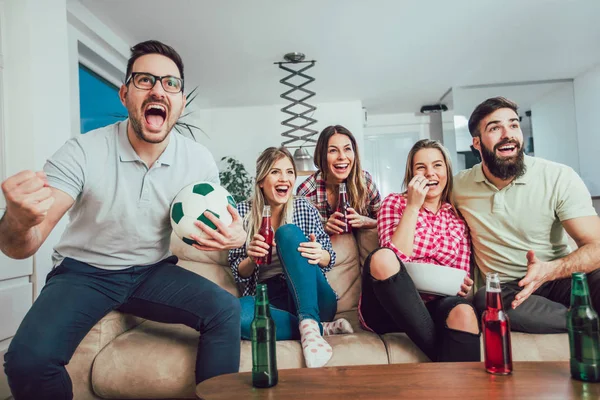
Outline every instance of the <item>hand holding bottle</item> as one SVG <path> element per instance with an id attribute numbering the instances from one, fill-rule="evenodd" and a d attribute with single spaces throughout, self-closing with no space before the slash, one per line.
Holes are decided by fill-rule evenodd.
<path id="1" fill-rule="evenodd" d="M 247 254 L 251 259 L 254 262 L 267 256 L 271 248 L 264 237 L 257 232 L 253 237 L 253 238 L 250 242 L 247 250 Z"/>
<path id="2" fill-rule="evenodd" d="M 330 216 L 324 228 L 326 232 L 330 235 L 339 234 L 343 233 L 346 225 L 342 219 L 345 216 L 340 212 L 336 211 Z"/>

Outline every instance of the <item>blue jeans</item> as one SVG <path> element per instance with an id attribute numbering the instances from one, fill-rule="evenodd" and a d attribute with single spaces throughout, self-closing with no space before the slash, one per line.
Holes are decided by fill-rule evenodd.
<path id="1" fill-rule="evenodd" d="M 300 340 L 299 321 L 305 319 L 312 319 L 318 322 L 322 333 L 321 321 L 332 321 L 337 310 L 337 301 L 335 293 L 320 270 L 319 266 L 311 264 L 297 251 L 299 244 L 308 240 L 300 228 L 292 224 L 288 224 L 279 228 L 275 234 L 278 255 L 281 262 L 284 274 L 269 279 L 263 282 L 267 285 L 271 314 L 276 326 L 276 340 Z M 241 311 L 241 334 L 243 339 L 250 340 L 250 326 L 254 316 L 254 297 L 250 296 L 240 297 Z"/>
<path id="2" fill-rule="evenodd" d="M 219 375 L 238 371 L 240 359 L 240 307 L 236 298 L 209 280 L 175 265 L 177 258 L 173 256 L 151 266 L 136 266 L 121 270 L 105 270 L 68 258 L 48 274 L 45 286 L 22 322 L 5 355 L 5 371 L 15 400 L 36 399 L 64 400 L 73 398 L 71 380 L 65 368 L 80 342 L 94 325 L 111 310 L 117 310 L 155 321 L 166 323 L 181 323 L 201 332 L 198 345 L 195 376 L 197 382 Z"/>

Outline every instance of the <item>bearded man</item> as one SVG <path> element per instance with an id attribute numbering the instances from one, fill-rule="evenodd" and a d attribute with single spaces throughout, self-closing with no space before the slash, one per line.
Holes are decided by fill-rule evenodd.
<path id="1" fill-rule="evenodd" d="M 494 97 L 486 100 L 477 106 L 470 117 L 468 126 L 473 139 L 473 145 L 481 154 L 482 162 L 467 170 L 461 172 L 455 177 L 454 204 L 467 222 L 472 238 L 474 259 L 481 273 L 498 272 L 501 281 L 504 307 L 508 312 L 513 330 L 534 333 L 551 333 L 566 332 L 566 313 L 570 303 L 571 277 L 572 272 L 586 272 L 593 305 L 596 310 L 600 310 L 600 221 L 592 204 L 590 193 L 582 180 L 573 169 L 567 166 L 524 154 L 522 133 L 516 103 L 501 97 Z M 475 305 L 480 313 L 485 307 L 485 287 L 475 295 Z M 572 251 L 569 247 L 567 233 L 576 243 L 579 249 Z"/>

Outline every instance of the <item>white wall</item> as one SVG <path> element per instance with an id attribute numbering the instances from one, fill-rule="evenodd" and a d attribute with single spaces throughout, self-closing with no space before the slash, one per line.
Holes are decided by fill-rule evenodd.
<path id="1" fill-rule="evenodd" d="M 8 176 L 22 170 L 40 170 L 48 157 L 69 138 L 71 132 L 70 119 L 69 65 L 68 58 L 66 8 L 66 0 L 8 0 L 4 2 L 3 34 L 4 94 L 4 111 L 5 150 L 2 156 Z M 0 277 L 0 294 L 2 306 L 9 306 L 2 309 L 3 324 L 11 330 L 2 332 L 0 354 L 8 344 L 7 336 L 14 332 L 24 313 L 29 307 L 37 289 L 41 288 L 45 276 L 50 269 L 52 248 L 60 232 L 59 228 L 46 242 L 34 257 L 24 261 L 3 260 L 3 267 L 8 266 L 8 273 Z"/>
<path id="2" fill-rule="evenodd" d="M 535 156 L 567 165 L 579 173 L 579 152 L 577 126 L 575 116 L 575 107 L 573 87 L 573 83 L 569 82 L 561 85 L 558 89 L 551 92 L 532 104 L 531 108 L 532 114 L 531 118 L 535 152 Z"/>
<path id="3" fill-rule="evenodd" d="M 382 195 L 385 196 L 391 193 L 402 191 L 402 183 L 405 171 L 406 161 L 409 151 L 416 141 L 430 137 L 430 117 L 425 115 L 417 115 L 409 113 L 389 114 L 369 115 L 365 132 L 365 146 L 362 161 L 363 168 L 371 173 Z M 438 132 L 442 126 L 438 126 Z"/>
<path id="4" fill-rule="evenodd" d="M 196 139 L 210 150 L 217 162 L 224 156 L 232 156 L 243 162 L 250 175 L 255 176 L 255 165 L 258 155 L 266 148 L 270 146 L 279 146 L 286 139 L 280 135 L 287 128 L 281 125 L 281 121 L 288 117 L 280 111 L 283 105 L 272 105 L 270 106 L 202 109 L 193 113 L 193 123 L 202 128 L 208 134 L 195 133 Z M 319 121 L 311 127 L 319 132 L 327 126 L 337 124 L 342 125 L 349 129 L 356 138 L 360 152 L 364 142 L 362 105 L 360 101 L 350 101 L 335 103 L 315 103 L 317 109 L 312 117 Z M 308 148 L 311 155 L 314 148 Z"/>
<path id="5" fill-rule="evenodd" d="M 579 137 L 578 148 L 580 156 L 580 173 L 588 188 L 593 196 L 600 196 L 600 129 L 598 123 L 598 113 L 600 109 L 600 65 L 598 65 L 587 72 L 576 77 L 574 81 L 574 88 L 575 106 L 578 136 Z"/>

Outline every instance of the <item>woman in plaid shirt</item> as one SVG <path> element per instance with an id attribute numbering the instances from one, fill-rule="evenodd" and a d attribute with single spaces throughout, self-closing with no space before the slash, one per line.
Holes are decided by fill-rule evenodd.
<path id="1" fill-rule="evenodd" d="M 316 145 L 314 157 L 314 162 L 319 171 L 308 177 L 298 188 L 296 194 L 308 198 L 319 211 L 326 232 L 330 235 L 342 233 L 345 223 L 339 219 L 344 217 L 341 213 L 333 211 L 338 207 L 339 184 L 346 182 L 348 197 L 350 205 L 348 217 L 349 222 L 353 229 L 368 228 L 375 228 L 377 215 L 381 202 L 380 194 L 370 174 L 362 169 L 355 139 L 351 132 L 341 125 L 327 127 L 321 132 Z"/>
<path id="2" fill-rule="evenodd" d="M 380 248 L 371 253 L 365 261 L 363 272 L 363 286 L 359 309 L 359 316 L 364 327 L 380 334 L 391 332 L 406 332 L 412 341 L 433 361 L 480 361 L 479 324 L 472 304 L 465 298 L 474 282 L 469 278 L 470 260 L 470 241 L 466 224 L 458 215 L 450 201 L 452 193 L 452 170 L 447 150 L 437 141 L 425 139 L 416 143 L 409 153 L 404 181 L 407 191 L 402 194 L 392 194 L 386 197 L 378 214 L 378 229 Z M 466 270 L 468 274 L 456 296 L 420 295 L 405 268 L 403 262 L 430 263 Z"/>
<path id="3" fill-rule="evenodd" d="M 241 310 L 241 324 L 242 338 L 250 340 L 250 326 L 254 316 L 254 298 L 257 282 L 266 284 L 278 340 L 301 339 L 305 360 L 308 367 L 320 367 L 326 364 L 332 356 L 332 348 L 321 335 L 352 332 L 350 324 L 343 319 L 328 323 L 323 321 L 333 321 L 337 308 L 337 297 L 324 275 L 335 265 L 336 256 L 329 237 L 323 229 L 317 210 L 305 199 L 291 196 L 297 173 L 291 154 L 284 148 L 269 147 L 257 159 L 256 182 L 251 200 L 240 202 L 237 208 L 248 236 L 246 243 L 241 247 L 229 251 L 229 261 L 235 280 L 242 287 Z M 272 262 L 268 265 L 257 265 L 256 260 L 267 255 L 269 247 L 264 237 L 259 234 L 264 204 L 271 207 L 271 223 L 275 233 L 276 252 L 272 252 Z"/>

